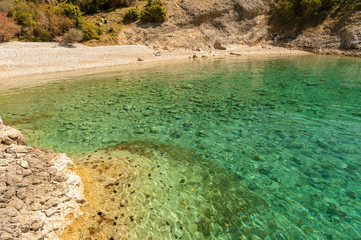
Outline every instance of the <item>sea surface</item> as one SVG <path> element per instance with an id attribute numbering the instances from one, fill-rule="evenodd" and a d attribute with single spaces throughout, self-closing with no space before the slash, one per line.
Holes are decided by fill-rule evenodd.
<path id="1" fill-rule="evenodd" d="M 136 218 L 137 232 L 131 238 L 138 239 L 361 239 L 361 59 L 324 56 L 294 56 L 290 57 L 259 57 L 191 60 L 180 63 L 163 63 L 156 67 L 95 74 L 24 88 L 0 89 L 0 114 L 5 123 L 22 131 L 29 144 L 52 149 L 74 158 L 106 150 L 127 149 L 133 153 L 161 163 L 163 173 L 152 169 L 155 180 L 141 185 L 148 189 L 163 189 L 167 199 L 157 200 L 159 211 L 152 209 L 140 218 Z M 139 205 L 145 209 L 153 203 L 148 198 L 147 204 Z M 142 210 L 133 209 L 135 215 Z M 159 181 L 166 187 L 159 188 Z M 114 232 L 113 238 L 121 237 Z M 165 221 L 164 225 L 154 225 Z"/>

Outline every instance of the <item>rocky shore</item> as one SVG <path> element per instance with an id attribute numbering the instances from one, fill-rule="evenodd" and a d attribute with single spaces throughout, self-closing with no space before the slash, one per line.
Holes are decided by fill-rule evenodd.
<path id="1" fill-rule="evenodd" d="M 59 239 L 58 236 L 67 225 L 71 223 L 69 217 L 75 218 L 81 215 L 80 207 L 85 203 L 85 199 L 83 195 L 83 186 L 80 177 L 70 172 L 67 168 L 73 165 L 72 161 L 63 154 L 57 154 L 50 150 L 36 147 L 27 146 L 21 133 L 15 129 L 4 125 L 0 118 L 0 213 L 1 217 L 0 222 L 0 239 L 6 240 L 11 239 L 23 239 L 27 240 L 42 239 Z"/>

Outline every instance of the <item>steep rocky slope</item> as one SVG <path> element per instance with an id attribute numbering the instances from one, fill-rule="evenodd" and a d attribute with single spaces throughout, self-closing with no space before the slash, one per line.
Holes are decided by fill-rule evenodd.
<path id="1" fill-rule="evenodd" d="M 361 48 L 361 11 L 356 11 L 345 14 L 339 14 L 332 17 L 330 16 L 319 25 L 317 27 L 309 28 L 292 37 L 284 36 L 276 36 L 275 43 L 281 44 L 286 46 L 297 47 L 310 50 L 316 52 L 327 52 L 341 53 L 338 51 L 343 50 L 345 54 L 356 54 L 360 52 Z"/>
<path id="2" fill-rule="evenodd" d="M 166 49 L 183 48 L 195 50 L 206 50 L 218 48 L 222 45 L 229 48 L 238 44 L 248 44 L 252 45 L 265 42 L 273 44 L 291 47 L 295 47 L 318 52 L 326 51 L 330 52 L 341 49 L 357 52 L 361 49 L 361 10 L 333 12 L 318 26 L 310 27 L 296 33 L 289 34 L 279 30 L 289 28 L 279 23 L 275 23 L 281 25 L 276 31 L 272 25 L 272 19 L 277 13 L 275 3 L 261 0 L 226 0 L 222 1 L 212 0 L 197 1 L 191 0 L 170 0 L 164 2 L 164 7 L 168 14 L 168 20 L 162 24 L 142 24 L 138 22 L 124 26 L 119 35 L 119 44 L 144 44 L 157 49 Z"/>
<path id="3" fill-rule="evenodd" d="M 216 41 L 222 45 L 229 45 L 244 43 L 252 43 L 257 42 L 266 37 L 268 33 L 267 28 L 268 17 L 267 16 L 267 6 L 265 2 L 261 0 L 226 0 L 222 1 L 212 0 L 197 1 L 191 0 L 172 0 L 168 1 L 164 1 L 164 7 L 168 14 L 168 21 L 162 24 L 146 24 L 134 23 L 124 27 L 119 36 L 120 44 L 144 44 L 154 48 L 159 48 L 171 50 L 175 48 L 183 48 L 195 50 L 200 49 L 209 49 L 213 48 Z"/>

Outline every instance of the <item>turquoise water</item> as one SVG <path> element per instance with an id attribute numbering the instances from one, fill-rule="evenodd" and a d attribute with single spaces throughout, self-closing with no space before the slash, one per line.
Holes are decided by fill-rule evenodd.
<path id="1" fill-rule="evenodd" d="M 278 226 L 271 235 L 263 237 L 270 239 L 361 239 L 361 59 L 312 56 L 303 57 L 227 59 L 192 61 L 176 64 L 162 64 L 156 68 L 115 72 L 84 77 L 80 80 L 72 79 L 24 89 L 1 90 L 0 99 L 0 114 L 6 123 L 23 131 L 30 144 L 53 149 L 58 152 L 64 152 L 72 156 L 78 156 L 118 144 L 144 143 L 161 144 L 188 149 L 200 155 L 203 160 L 216 164 L 254 194 L 260 197 L 269 206 L 258 213 L 258 222 L 274 220 Z M 272 229 L 271 223 L 242 226 L 240 222 L 238 227 L 229 230 L 229 239 L 239 239 L 243 228 L 256 232 L 259 225 Z M 254 236 L 247 239 L 259 239 Z"/>

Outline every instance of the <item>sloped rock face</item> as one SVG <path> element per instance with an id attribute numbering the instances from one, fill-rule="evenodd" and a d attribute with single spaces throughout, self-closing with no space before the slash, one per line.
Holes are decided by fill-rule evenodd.
<path id="1" fill-rule="evenodd" d="M 233 44 L 252 43 L 259 41 L 267 36 L 267 29 L 266 25 L 268 18 L 266 14 L 267 6 L 262 0 L 227 0 L 223 1 L 211 0 L 204 1 L 184 0 L 174 0 L 172 1 L 165 1 L 165 9 L 168 14 L 168 21 L 162 24 L 133 24 L 126 26 L 119 36 L 120 44 L 144 44 L 154 48 L 171 50 L 175 48 L 183 48 L 196 50 L 201 49 L 213 49 L 214 43 L 218 42 L 225 46 L 229 46 Z"/>
<path id="2" fill-rule="evenodd" d="M 355 53 L 353 55 L 360 54 L 359 50 L 361 50 L 361 11 L 356 11 L 344 16 L 339 16 L 332 19 L 328 19 L 323 23 L 316 27 L 310 30 L 307 30 L 300 34 L 294 39 L 287 42 L 282 42 L 287 46 L 303 48 L 309 49 L 316 52 L 326 52 L 334 50 L 344 50 Z"/>
<path id="3" fill-rule="evenodd" d="M 360 55 L 361 43 L 361 11 L 357 10 L 350 12 L 341 12 L 337 14 L 331 14 L 319 26 L 315 26 L 297 33 L 293 31 L 288 32 L 281 23 L 277 23 L 276 29 L 272 20 L 277 12 L 277 8 L 274 1 L 252 0 L 226 0 L 222 1 L 212 0 L 201 1 L 187 0 L 170 0 L 165 2 L 164 7 L 168 15 L 168 20 L 161 24 L 143 24 L 139 22 L 127 25 L 123 29 L 118 36 L 119 44 L 143 44 L 152 48 L 169 50 L 178 49 L 206 50 L 215 49 L 219 44 L 229 49 L 234 45 L 247 44 L 251 45 L 265 42 L 286 47 L 297 48 L 314 52 L 342 54 L 349 51 L 353 55 Z"/>
<path id="4" fill-rule="evenodd" d="M 67 222 L 67 215 L 71 214 L 75 217 L 81 215 L 80 207 L 85 201 L 83 194 L 83 188 L 80 177 L 69 172 L 66 168 L 73 165 L 72 161 L 63 154 L 56 154 L 50 150 L 34 147 L 26 146 L 24 139 L 20 132 L 12 128 L 5 126 L 0 121 L 0 230 L 0 238 L 5 240 L 10 239 L 58 239 L 57 235 L 71 222 Z"/>

